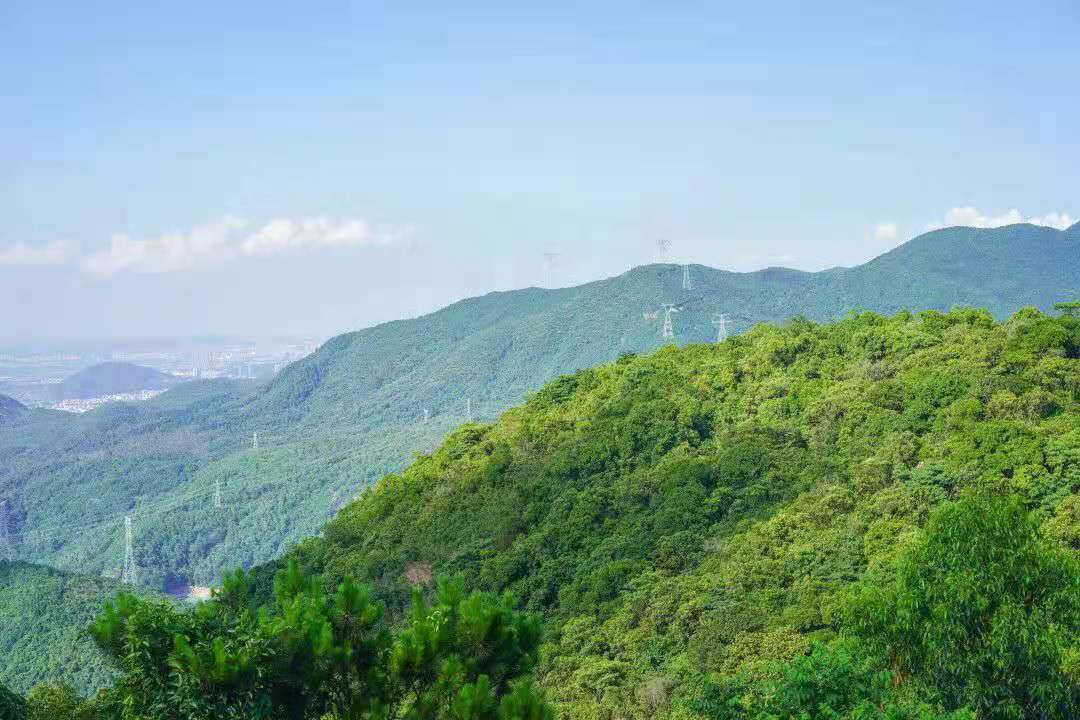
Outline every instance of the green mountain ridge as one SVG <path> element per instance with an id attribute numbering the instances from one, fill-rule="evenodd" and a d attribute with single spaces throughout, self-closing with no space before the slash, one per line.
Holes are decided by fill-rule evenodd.
<path id="1" fill-rule="evenodd" d="M 884 317 L 867 313 L 822 326 L 801 319 L 782 326 L 762 325 L 725 343 L 669 347 L 557 378 L 492 424 L 469 424 L 454 431 L 439 449 L 382 480 L 287 556 L 334 587 L 342 577 L 362 578 L 399 618 L 407 613 L 410 589 L 440 575 L 461 575 L 472 589 L 510 593 L 522 608 L 544 613 L 550 630 L 537 674 L 564 718 L 936 718 L 1073 717 L 1080 708 L 1080 682 L 1071 669 L 1080 626 L 1080 320 L 1024 310 L 998 325 L 985 310 Z M 937 662 L 918 654 L 904 666 L 898 647 L 954 641 Z M 918 591 L 935 595 L 926 630 L 910 629 Z M 902 608 L 864 619 L 903 580 Z M 1008 569 L 1025 552 L 1045 553 L 1047 559 Z M 1050 583 L 1044 591 L 1022 589 L 1039 576 Z M 258 572 L 265 589 L 279 561 Z M 985 652 L 961 677 L 956 667 Z M 1040 576 L 1040 562 L 1063 567 Z M 799 712 L 773 714 L 786 702 Z M 1042 628 L 1019 626 L 1021 616 Z"/>
<path id="2" fill-rule="evenodd" d="M 890 313 L 902 307 L 946 309 L 957 304 L 981 304 L 1000 318 L 1027 304 L 1047 309 L 1056 301 L 1077 297 L 1080 286 L 1080 248 L 1073 231 L 1019 225 L 991 230 L 952 228 L 926 234 L 862 266 L 812 273 L 772 268 L 750 273 L 735 273 L 693 265 L 691 290 L 683 290 L 681 266 L 654 264 L 574 288 L 501 292 L 461 301 L 434 313 L 338 336 L 258 389 L 231 383 L 187 383 L 143 404 L 108 406 L 79 417 L 33 410 L 0 433 L 0 496 L 9 499 L 19 558 L 116 576 L 122 554 L 122 516 L 134 515 L 141 579 L 149 586 L 214 583 L 225 568 L 263 563 L 321 528 L 324 522 L 372 481 L 403 466 L 415 451 L 434 448 L 444 433 L 465 422 L 470 404 L 474 418 L 488 421 L 555 376 L 660 346 L 660 321 L 642 317 L 667 302 L 690 302 L 673 318 L 679 343 L 715 340 L 714 312 L 729 312 L 739 332 L 759 322 L 782 321 L 797 315 L 825 321 L 862 307 Z"/>

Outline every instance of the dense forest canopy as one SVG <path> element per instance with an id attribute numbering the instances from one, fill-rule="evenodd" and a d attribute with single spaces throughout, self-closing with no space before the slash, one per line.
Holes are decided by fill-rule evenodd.
<path id="1" fill-rule="evenodd" d="M 448 717 L 545 717 L 550 710 L 566 718 L 838 718 L 941 719 L 1070 718 L 1080 712 L 1080 319 L 1027 309 L 1000 323 L 984 310 L 856 315 L 824 326 L 800 319 L 781 326 L 763 325 L 724 343 L 670 347 L 558 378 L 492 423 L 468 423 L 401 473 L 387 476 L 279 562 L 227 579 L 217 600 L 190 612 L 124 595 L 95 625 L 93 634 L 121 680 L 89 704 L 53 685 L 37 689 L 28 704 L 69 703 L 71 717 L 158 717 L 163 707 L 192 707 L 189 717 L 242 717 L 295 696 L 294 717 L 376 717 L 387 708 L 407 717 L 430 699 Z M 455 617 L 468 596 L 482 617 L 499 617 L 525 645 L 430 640 L 435 617 Z M 473 652 L 507 646 L 521 660 L 511 674 L 476 670 Z M 432 660 L 407 695 L 399 693 L 409 647 Z"/>
<path id="2" fill-rule="evenodd" d="M 108 683 L 113 676 L 86 630 L 100 612 L 104 602 L 112 597 L 120 588 L 117 582 L 91 576 L 61 572 L 51 568 L 21 563 L 7 563 L 0 560 L 0 681 L 16 691 L 25 692 L 37 684 L 61 678 L 82 692 L 90 692 Z"/>
<path id="3" fill-rule="evenodd" d="M 979 717 L 1066 717 L 1077 709 L 1078 570 L 1080 502 L 1080 321 L 1023 310 L 999 325 L 985 310 L 883 317 L 865 313 L 825 326 L 798 319 L 782 327 L 766 325 L 722 344 L 672 347 L 559 378 L 492 425 L 469 425 L 455 432 L 439 450 L 382 481 L 291 555 L 333 581 L 348 576 L 373 579 L 378 597 L 399 614 L 405 611 L 410 586 L 441 574 L 463 573 L 477 590 L 512 592 L 524 608 L 545 613 L 550 629 L 538 674 L 563 716 L 595 718 L 790 716 L 779 706 L 785 693 L 826 692 L 819 684 L 848 683 L 849 697 L 836 713 L 858 713 L 863 699 L 904 713 L 973 712 Z"/>

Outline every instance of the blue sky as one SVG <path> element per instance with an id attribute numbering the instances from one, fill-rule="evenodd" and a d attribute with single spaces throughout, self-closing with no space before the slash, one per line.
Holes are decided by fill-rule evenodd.
<path id="1" fill-rule="evenodd" d="M 544 282 L 541 252 L 562 251 L 553 278 L 563 285 L 609 275 L 655 258 L 654 237 L 670 237 L 672 259 L 743 270 L 779 263 L 809 269 L 862 262 L 937 223 L 999 224 L 1015 217 L 1059 225 L 1080 216 L 1080 6 L 1075 2 L 993 3 L 544 3 L 525 10 L 512 3 L 50 2 L 7 0 L 0 13 L 0 342 L 225 333 L 333 333 L 428 310 L 464 295 Z"/>

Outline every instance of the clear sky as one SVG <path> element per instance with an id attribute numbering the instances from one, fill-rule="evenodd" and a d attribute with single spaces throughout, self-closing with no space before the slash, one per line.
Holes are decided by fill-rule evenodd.
<path id="1" fill-rule="evenodd" d="M 936 224 L 997 224 L 1021 218 L 1062 226 L 1080 215 L 1080 4 L 1070 0 L 1025 3 L 963 2 L 722 3 L 636 2 L 438 3 L 68 1 L 5 0 L 0 15 L 0 342 L 236 334 L 333 333 L 432 309 L 465 295 L 545 283 L 542 252 L 560 251 L 551 281 L 571 285 L 656 259 L 655 238 L 671 238 L 670 259 L 743 270 L 778 264 L 810 269 L 863 261 Z"/>

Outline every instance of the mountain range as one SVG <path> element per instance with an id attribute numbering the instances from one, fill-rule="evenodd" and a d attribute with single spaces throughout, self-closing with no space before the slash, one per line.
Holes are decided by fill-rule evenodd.
<path id="1" fill-rule="evenodd" d="M 187 383 L 145 403 L 110 405 L 80 416 L 41 410 L 16 411 L 0 433 L 0 497 L 10 500 L 12 534 L 19 559 L 116 576 L 123 556 L 123 516 L 133 516 L 141 583 L 158 589 L 214 583 L 224 569 L 269 561 L 302 538 L 318 533 L 324 522 L 377 478 L 401 468 L 415 452 L 433 449 L 446 432 L 471 418 L 489 421 L 555 376 L 659 347 L 664 303 L 685 304 L 672 318 L 678 344 L 714 341 L 713 314 L 727 312 L 739 333 L 758 323 L 795 317 L 827 321 L 857 310 L 947 309 L 955 305 L 981 305 L 1000 318 L 1025 305 L 1044 308 L 1080 295 L 1080 225 L 1063 231 L 1028 224 L 992 229 L 950 228 L 927 233 L 865 264 L 813 273 L 777 268 L 739 274 L 692 264 L 686 289 L 683 267 L 663 264 L 639 267 L 615 277 L 565 289 L 526 289 L 467 299 L 431 314 L 338 336 L 258 388 L 222 381 Z"/>

